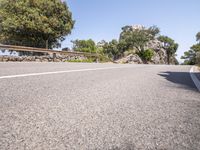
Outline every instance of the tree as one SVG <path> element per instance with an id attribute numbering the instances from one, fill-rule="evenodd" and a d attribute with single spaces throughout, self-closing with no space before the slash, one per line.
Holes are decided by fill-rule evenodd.
<path id="1" fill-rule="evenodd" d="M 27 46 L 45 48 L 43 47 L 49 48 L 60 47 L 60 42 L 62 42 L 68 34 L 70 34 L 72 29 L 74 25 L 74 21 L 72 18 L 72 13 L 70 12 L 66 3 L 59 0 L 1 0 L 0 3 L 0 42 L 4 44 L 13 44 Z"/>
<path id="2" fill-rule="evenodd" d="M 94 52 L 92 53 L 96 52 L 97 48 L 95 43 L 92 39 L 86 40 L 78 40 L 78 39 L 74 41 L 70 41 L 73 43 L 73 49 L 74 51 L 85 52 L 91 52 L 89 53 Z"/>
<path id="3" fill-rule="evenodd" d="M 105 40 L 101 40 L 103 41 L 98 42 L 96 46 L 97 48 L 97 53 L 101 55 L 104 55 L 104 47 L 107 42 Z"/>
<path id="4" fill-rule="evenodd" d="M 141 53 L 145 51 L 145 47 L 147 43 L 148 42 L 153 39 L 159 34 L 160 30 L 155 26 L 149 27 L 151 28 L 146 28 L 142 26 L 126 26 L 122 28 L 122 31 L 120 35 L 119 41 L 115 40 L 115 39 L 109 42 L 101 41 L 103 42 L 98 43 L 98 48 L 101 52 L 102 49 L 104 55 L 106 55 L 110 58 L 114 59 L 114 60 L 124 56 L 124 53 L 128 51 L 129 52 L 133 53 L 137 52 L 141 52 Z M 146 55 L 151 55 L 150 57 L 152 57 L 152 53 L 150 54 L 149 51 L 146 53 L 145 52 L 145 57 Z"/>
<path id="5" fill-rule="evenodd" d="M 175 42 L 175 41 L 167 36 L 159 36 L 158 39 L 160 41 L 163 43 L 163 47 L 166 51 L 167 55 L 167 60 L 169 65 L 170 64 L 170 60 L 176 52 L 178 48 L 178 44 L 176 43 Z"/>
<path id="6" fill-rule="evenodd" d="M 200 63 L 199 52 L 200 54 L 200 44 L 196 44 L 194 45 L 189 49 L 191 50 L 189 50 L 185 52 L 184 51 L 184 56 L 181 57 L 181 59 L 185 59 L 184 64 L 190 65 L 194 65 Z"/>
<path id="7" fill-rule="evenodd" d="M 148 31 L 149 33 L 152 37 L 153 38 L 154 38 L 159 35 L 160 31 L 160 29 L 156 26 L 155 25 L 150 27 L 147 29 L 147 33 Z"/>
<path id="8" fill-rule="evenodd" d="M 200 33 L 199 31 L 196 35 L 196 39 L 198 43 L 199 41 L 199 43 L 193 45 L 188 51 L 184 52 L 184 56 L 181 57 L 181 59 L 185 59 L 184 64 L 191 65 L 200 64 Z"/>
<path id="9" fill-rule="evenodd" d="M 108 56 L 108 57 L 113 59 L 114 60 L 118 58 L 120 54 L 118 47 L 118 41 L 115 39 L 113 39 L 113 40 L 109 42 L 105 42 L 103 46 L 102 45 L 103 49 L 103 53 Z"/>
<path id="10" fill-rule="evenodd" d="M 126 26 L 122 28 L 122 31 L 120 35 L 120 39 L 119 41 L 120 43 L 124 43 L 126 50 L 131 49 L 136 49 L 139 53 L 139 51 L 143 51 L 145 50 L 144 48 L 148 41 L 152 40 L 159 34 L 160 30 L 155 26 L 149 27 L 151 28 L 146 28 L 142 26 L 137 27 L 127 26 Z"/>
<path id="11" fill-rule="evenodd" d="M 199 31 L 196 35 L 196 41 L 200 43 L 200 33 Z"/>
<path id="12" fill-rule="evenodd" d="M 196 55 L 194 51 L 193 50 L 189 50 L 185 52 L 184 51 L 184 56 L 181 57 L 181 59 L 185 59 L 184 64 L 189 65 L 194 65 L 196 62 L 195 55 Z"/>

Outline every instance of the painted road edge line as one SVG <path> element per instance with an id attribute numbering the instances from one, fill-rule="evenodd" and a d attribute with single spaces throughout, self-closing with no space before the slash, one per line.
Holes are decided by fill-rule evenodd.
<path id="1" fill-rule="evenodd" d="M 48 72 L 36 73 L 20 74 L 16 75 L 0 76 L 0 79 L 4 79 L 15 78 L 23 77 L 36 76 L 44 75 L 57 74 L 69 73 L 76 72 L 81 72 L 92 71 L 103 70 L 116 69 L 125 68 L 129 68 L 132 66 L 125 66 L 121 67 L 114 67 L 98 68 L 92 68 L 84 69 L 72 70 L 60 71 Z"/>
<path id="2" fill-rule="evenodd" d="M 190 70 L 190 75 L 193 81 L 199 92 L 200 92 L 200 82 L 198 78 L 196 76 L 194 72 L 194 70 L 195 66 L 193 66 Z"/>

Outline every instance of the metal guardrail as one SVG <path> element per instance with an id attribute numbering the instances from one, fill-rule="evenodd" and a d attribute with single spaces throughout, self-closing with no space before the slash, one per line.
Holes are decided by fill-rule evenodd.
<path id="1" fill-rule="evenodd" d="M 99 55 L 95 53 L 91 53 L 79 52 L 74 52 L 60 51 L 48 49 L 40 48 L 28 47 L 22 46 L 6 45 L 0 44 L 0 49 L 11 50 L 19 52 L 21 51 L 26 52 L 36 52 L 45 53 L 52 54 L 57 55 L 55 54 L 66 55 L 82 55 L 86 56 L 99 57 Z"/>
<path id="2" fill-rule="evenodd" d="M 29 47 L 23 46 L 8 45 L 0 44 L 0 51 L 1 49 L 5 50 L 9 50 L 19 52 L 35 52 L 51 54 L 53 55 L 53 58 L 56 58 L 56 55 L 60 55 L 77 56 L 82 56 L 91 57 L 95 57 L 96 61 L 99 62 L 99 60 L 103 59 L 103 60 L 107 62 L 111 62 L 115 63 L 111 59 L 100 54 L 94 53 L 78 52 L 74 52 L 76 51 L 72 52 L 66 51 L 54 50 L 42 48 Z"/>

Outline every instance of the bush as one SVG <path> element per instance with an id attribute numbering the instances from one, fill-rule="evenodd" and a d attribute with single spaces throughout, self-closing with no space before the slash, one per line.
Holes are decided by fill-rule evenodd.
<path id="1" fill-rule="evenodd" d="M 132 49 L 130 49 L 126 51 L 122 54 L 125 56 L 125 57 L 131 54 L 135 54 L 136 52 L 136 50 Z"/>
<path id="2" fill-rule="evenodd" d="M 146 61 L 150 61 L 154 55 L 154 51 L 151 49 L 147 49 L 147 50 L 139 52 L 138 54 L 140 58 Z"/>

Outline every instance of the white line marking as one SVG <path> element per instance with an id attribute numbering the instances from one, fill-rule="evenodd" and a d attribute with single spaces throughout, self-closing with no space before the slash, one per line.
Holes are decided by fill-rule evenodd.
<path id="1" fill-rule="evenodd" d="M 199 92 L 200 92 L 200 82 L 194 73 L 194 67 L 196 66 L 193 66 L 190 70 L 190 75 L 193 81 Z"/>
<path id="2" fill-rule="evenodd" d="M 115 67 L 99 68 L 94 68 L 84 69 L 72 70 L 60 71 L 50 72 L 34 73 L 26 74 L 12 75 L 4 76 L 0 76 L 0 79 L 3 79 L 16 78 L 22 77 L 35 76 L 45 75 L 56 74 L 70 73 L 75 72 L 83 72 L 90 71 L 103 70 L 116 69 L 125 68 L 129 68 L 133 66 L 124 66 L 122 67 Z"/>

